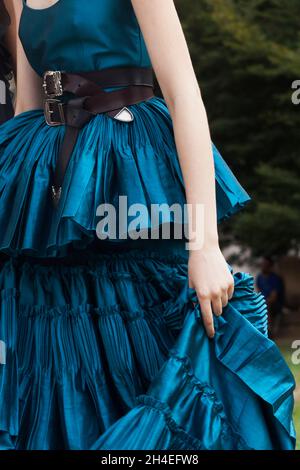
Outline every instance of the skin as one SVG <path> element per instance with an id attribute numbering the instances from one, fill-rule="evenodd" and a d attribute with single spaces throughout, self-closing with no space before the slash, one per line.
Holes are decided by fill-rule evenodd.
<path id="1" fill-rule="evenodd" d="M 215 178 L 210 132 L 205 108 L 184 35 L 174 4 L 173 0 L 131 0 L 134 10 L 142 31 L 152 63 L 153 68 L 172 118 L 176 145 L 185 184 L 187 201 L 191 214 L 200 203 L 204 208 L 204 217 L 201 221 L 196 218 L 196 231 L 203 234 L 203 242 L 193 246 L 189 253 L 189 286 L 195 288 L 199 301 L 205 328 L 210 339 L 214 336 L 213 315 L 219 316 L 233 294 L 234 288 L 234 281 L 219 246 L 216 209 Z M 16 34 L 17 75 L 19 84 L 17 95 L 16 114 L 32 109 L 42 108 L 42 93 L 41 80 L 31 68 L 25 56 L 23 48 Z M 18 25 L 22 7 L 22 0 L 5 0 L 12 5 L 15 24 Z M 58 0 L 27 0 L 28 6 L 39 9 L 51 6 Z"/>

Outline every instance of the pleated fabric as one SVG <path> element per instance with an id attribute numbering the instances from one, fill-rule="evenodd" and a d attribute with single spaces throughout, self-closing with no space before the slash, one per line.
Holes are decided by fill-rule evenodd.
<path id="1" fill-rule="evenodd" d="M 138 249 L 113 249 L 109 252 L 77 253 L 78 259 L 62 263 L 62 260 L 40 261 L 10 259 L 3 264 L 0 277 L 1 299 L 0 336 L 5 348 L 0 367 L 0 447 L 6 449 L 281 449 L 292 449 L 294 445 L 294 431 L 291 419 L 294 381 L 277 348 L 267 337 L 267 311 L 263 297 L 253 292 L 253 279 L 245 273 L 235 273 L 235 295 L 221 318 L 215 318 L 216 338 L 209 341 L 204 331 L 194 291 L 187 287 L 187 265 L 185 255 L 170 247 L 159 244 L 149 252 L 145 246 Z"/>
<path id="2" fill-rule="evenodd" d="M 145 394 L 137 397 L 137 406 L 102 435 L 92 448 L 98 450 L 151 449 L 174 450 L 255 450 L 294 449 L 294 427 L 289 417 L 293 408 L 292 391 L 294 387 L 294 381 L 276 346 L 261 333 L 261 326 L 265 321 L 266 309 L 263 302 L 254 319 L 252 311 L 252 303 L 261 301 L 257 295 L 253 293 L 251 276 L 238 272 L 235 276 L 235 283 L 237 295 L 225 310 L 223 316 L 215 320 L 216 336 L 213 342 L 209 340 L 203 330 L 199 306 L 189 309 L 179 338 L 170 352 L 169 357 Z M 191 292 L 190 299 L 196 300 L 195 292 Z M 270 374 L 270 362 L 274 370 Z"/>
<path id="3" fill-rule="evenodd" d="M 10 254 L 31 254 L 35 256 L 65 256 L 69 246 L 87 246 L 94 239 L 98 221 L 97 208 L 102 204 L 111 204 L 118 210 L 120 196 L 126 196 L 128 205 L 143 204 L 151 214 L 151 204 L 177 204 L 183 208 L 185 201 L 185 194 L 182 176 L 178 160 L 170 115 L 163 99 L 155 97 L 145 102 L 129 107 L 135 119 L 132 124 L 118 122 L 103 114 L 95 117 L 81 132 L 65 178 L 62 197 L 58 210 L 54 211 L 50 196 L 51 179 L 64 133 L 64 127 L 47 127 L 41 111 L 32 111 L 21 114 L 0 127 L 0 227 L 0 250 Z M 215 164 L 219 222 L 233 214 L 249 201 L 249 196 L 236 179 L 216 148 L 213 146 Z M 152 221 L 146 218 L 141 229 L 153 228 Z M 165 222 L 175 220 L 171 212 Z"/>
<path id="4" fill-rule="evenodd" d="M 296 442 L 292 418 L 294 379 L 274 343 L 267 338 L 267 311 L 263 296 L 254 292 L 253 279 L 247 273 L 234 273 L 235 293 L 222 318 L 215 319 L 216 336 L 212 341 L 206 337 L 195 292 L 188 288 L 188 256 L 184 240 L 119 240 L 114 242 L 97 240 L 97 207 L 104 203 L 118 207 L 118 196 L 127 196 L 129 204 L 144 204 L 150 210 L 150 204 L 185 204 L 185 195 L 169 112 L 163 100 L 157 97 L 130 107 L 135 119 L 131 124 L 118 122 L 105 115 L 96 116 L 81 132 L 65 178 L 61 200 L 57 209 L 52 206 L 50 194 L 51 178 L 65 129 L 48 127 L 40 110 L 26 112 L 0 126 L 0 346 L 0 449 L 37 450 L 68 449 L 293 449 Z M 233 214 L 249 201 L 249 197 L 213 145 L 216 175 L 217 209 L 219 222 Z M 152 221 L 146 218 L 143 229 L 152 229 Z M 124 227 L 125 236 L 130 226 Z"/>

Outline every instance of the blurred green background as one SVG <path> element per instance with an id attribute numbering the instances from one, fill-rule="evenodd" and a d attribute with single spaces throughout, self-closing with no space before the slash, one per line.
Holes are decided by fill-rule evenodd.
<path id="1" fill-rule="evenodd" d="M 221 228 L 221 235 L 225 246 L 230 245 L 238 246 L 240 250 L 235 250 L 236 262 L 248 262 L 251 270 L 259 256 L 272 256 L 276 261 L 275 268 L 286 282 L 286 304 L 275 341 L 281 349 L 295 376 L 298 386 L 296 390 L 295 424 L 298 430 L 298 448 L 300 448 L 300 365 L 291 364 L 292 342 L 300 337 L 300 161 L 299 157 L 300 107 L 292 103 L 292 83 L 300 78 L 300 0 L 175 0 L 176 5 L 187 39 L 209 118 L 213 141 L 240 181 L 252 196 L 252 202 L 242 213 L 234 217 Z"/>

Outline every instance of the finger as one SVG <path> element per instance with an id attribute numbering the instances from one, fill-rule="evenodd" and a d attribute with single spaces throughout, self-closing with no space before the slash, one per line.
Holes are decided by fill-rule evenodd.
<path id="1" fill-rule="evenodd" d="M 227 290 L 223 290 L 222 292 L 221 303 L 222 301 L 222 306 L 223 308 L 227 306 L 229 298 L 228 300 L 228 292 Z"/>
<path id="2" fill-rule="evenodd" d="M 213 319 L 213 316 L 210 299 L 206 299 L 200 298 L 199 300 L 201 311 L 203 323 L 207 334 L 209 338 L 213 338 L 215 334 Z"/>
<path id="3" fill-rule="evenodd" d="M 213 313 L 217 316 L 223 315 L 222 314 L 222 309 L 223 311 L 222 302 L 222 298 L 219 296 L 217 296 L 212 299 L 212 307 Z"/>
<path id="4" fill-rule="evenodd" d="M 188 279 L 188 285 L 189 289 L 194 289 L 194 286 L 191 280 L 190 279 L 189 277 Z M 196 307 L 197 303 L 197 302 L 192 300 L 193 307 Z"/>
<path id="5" fill-rule="evenodd" d="M 231 283 L 229 287 L 227 292 L 228 294 L 228 298 L 230 301 L 233 297 L 235 288 L 234 283 Z"/>

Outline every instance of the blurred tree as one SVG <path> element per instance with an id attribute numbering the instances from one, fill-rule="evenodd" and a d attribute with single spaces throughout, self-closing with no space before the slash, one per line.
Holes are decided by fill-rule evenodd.
<path id="1" fill-rule="evenodd" d="M 224 157 L 253 198 L 252 204 L 238 216 L 225 225 L 225 231 L 230 230 L 234 237 L 251 248 L 254 254 L 283 254 L 293 248 L 298 250 L 300 246 L 300 172 L 299 150 L 300 107 L 292 104 L 292 82 L 300 77 L 300 0 L 175 0 L 188 41 L 193 61 L 209 116 L 213 139 Z"/>

